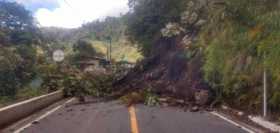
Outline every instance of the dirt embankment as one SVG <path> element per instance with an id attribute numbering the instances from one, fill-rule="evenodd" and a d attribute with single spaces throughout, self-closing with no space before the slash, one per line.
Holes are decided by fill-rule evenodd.
<path id="1" fill-rule="evenodd" d="M 203 80 L 202 69 L 202 55 L 198 53 L 194 54 L 191 58 L 187 57 L 187 53 L 182 42 L 182 35 L 177 37 L 169 38 L 162 38 L 156 40 L 153 44 L 152 51 L 153 55 L 149 57 L 138 63 L 136 67 L 124 77 L 120 80 L 114 83 L 115 88 L 120 89 L 124 91 L 132 91 L 144 89 L 150 89 L 158 94 L 165 95 L 174 96 L 178 98 L 181 98 L 187 101 L 196 101 L 199 99 L 201 104 L 205 104 L 209 99 L 209 87 Z"/>

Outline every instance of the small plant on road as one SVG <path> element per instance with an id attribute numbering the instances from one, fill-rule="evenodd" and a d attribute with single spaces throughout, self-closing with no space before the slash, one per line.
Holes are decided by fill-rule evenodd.
<path id="1" fill-rule="evenodd" d="M 145 100 L 143 94 L 139 92 L 133 92 L 129 93 L 121 97 L 120 100 L 123 102 L 121 103 L 128 105 L 126 106 L 130 106 L 134 104 L 143 103 Z"/>
<path id="2" fill-rule="evenodd" d="M 120 98 L 121 101 L 128 106 L 130 106 L 134 104 L 138 104 L 142 103 L 148 106 L 155 106 L 159 105 L 159 99 L 158 95 L 154 94 L 151 90 L 153 89 L 142 89 L 144 90 L 129 92 L 131 93 L 126 94 Z"/>
<path id="3" fill-rule="evenodd" d="M 148 106 L 158 106 L 159 104 L 159 99 L 158 95 L 155 94 L 151 91 L 153 90 L 149 88 L 149 89 L 144 90 L 144 97 L 145 99 L 144 104 Z"/>

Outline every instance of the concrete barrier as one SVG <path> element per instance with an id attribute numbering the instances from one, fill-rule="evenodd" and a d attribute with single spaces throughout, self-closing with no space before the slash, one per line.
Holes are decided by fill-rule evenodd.
<path id="1" fill-rule="evenodd" d="M 35 112 L 48 106 L 52 104 L 57 101 L 61 100 L 63 97 L 63 93 L 62 91 L 58 91 L 49 94 L 37 97 L 18 103 L 0 109 L 0 129 L 10 124 L 28 116 Z"/>

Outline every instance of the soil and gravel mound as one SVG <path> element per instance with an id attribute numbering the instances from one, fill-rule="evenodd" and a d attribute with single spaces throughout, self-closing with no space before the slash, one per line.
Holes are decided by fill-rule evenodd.
<path id="1" fill-rule="evenodd" d="M 114 87 L 123 91 L 135 91 L 143 89 L 150 89 L 154 92 L 161 95 L 171 95 L 177 98 L 183 99 L 189 102 L 196 102 L 196 104 L 200 104 L 204 105 L 208 103 L 210 94 L 209 87 L 203 80 L 202 67 L 203 60 L 201 54 L 196 54 L 191 58 L 187 58 L 186 53 L 184 49 L 184 45 L 181 40 L 184 37 L 180 36 L 179 37 L 167 38 L 160 38 L 155 41 L 152 50 L 153 55 L 149 57 L 138 63 L 134 69 L 129 72 L 126 76 L 114 83 Z"/>

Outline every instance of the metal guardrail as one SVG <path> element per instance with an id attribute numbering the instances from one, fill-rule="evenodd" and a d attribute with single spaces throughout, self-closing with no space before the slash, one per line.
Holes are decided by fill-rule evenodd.
<path id="1" fill-rule="evenodd" d="M 49 94 L 33 98 L 25 101 L 8 106 L 0 109 L 0 129 L 10 124 L 28 116 L 35 112 L 48 106 L 59 100 L 63 99 L 63 93 L 62 91 L 58 91 Z"/>

